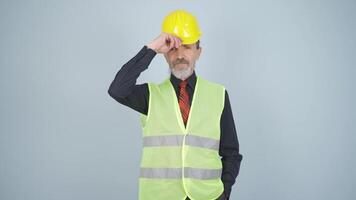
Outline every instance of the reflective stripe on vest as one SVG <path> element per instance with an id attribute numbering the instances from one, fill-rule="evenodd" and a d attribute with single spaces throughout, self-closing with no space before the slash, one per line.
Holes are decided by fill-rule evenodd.
<path id="1" fill-rule="evenodd" d="M 143 145 L 144 147 L 155 146 L 181 146 L 183 141 L 184 135 L 161 135 L 159 136 L 147 136 L 143 138 Z M 212 139 L 210 138 L 187 134 L 185 140 L 185 144 L 198 147 L 212 149 L 218 151 L 219 149 L 219 140 Z"/>
<path id="2" fill-rule="evenodd" d="M 150 178 L 169 179 L 178 179 L 182 178 L 182 168 L 140 168 L 140 177 L 143 178 Z M 204 179 L 213 179 L 220 178 L 221 176 L 221 170 L 223 169 L 202 169 L 198 168 L 184 167 L 184 176 L 185 178 Z"/>

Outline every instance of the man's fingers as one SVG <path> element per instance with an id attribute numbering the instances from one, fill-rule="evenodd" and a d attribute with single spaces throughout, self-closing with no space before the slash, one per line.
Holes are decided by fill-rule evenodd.
<path id="1" fill-rule="evenodd" d="M 175 37 L 173 35 L 172 38 L 174 42 L 174 48 L 177 48 L 177 42 Z"/>
<path id="2" fill-rule="evenodd" d="M 178 48 L 179 48 L 180 44 L 180 39 L 176 37 L 174 37 L 175 39 L 175 45 L 176 43 L 175 47 Z"/>
<path id="3" fill-rule="evenodd" d="M 169 35 L 167 35 L 165 40 L 166 42 L 166 44 L 170 50 L 172 44 L 172 40 Z"/>
<path id="4" fill-rule="evenodd" d="M 181 39 L 172 35 L 168 34 L 164 34 L 166 38 L 165 39 L 166 43 L 168 43 L 167 45 L 169 49 L 169 50 L 173 48 L 179 48 L 179 47 L 181 44 Z"/>
<path id="5" fill-rule="evenodd" d="M 180 39 L 178 37 L 172 36 L 171 36 L 174 41 L 174 46 L 175 48 L 179 48 L 180 43 Z"/>
<path id="6" fill-rule="evenodd" d="M 174 37 L 170 36 L 169 35 L 170 39 L 170 48 L 169 49 L 173 48 L 173 46 L 174 48 L 176 44 L 174 43 L 176 43 Z"/>
<path id="7" fill-rule="evenodd" d="M 181 39 L 177 37 L 178 43 L 178 48 L 181 44 Z"/>

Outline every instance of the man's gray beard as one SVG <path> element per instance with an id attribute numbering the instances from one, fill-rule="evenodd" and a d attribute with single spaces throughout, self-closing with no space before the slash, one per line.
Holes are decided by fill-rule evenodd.
<path id="1" fill-rule="evenodd" d="M 180 80 L 185 80 L 187 78 L 193 73 L 194 67 L 189 66 L 189 67 L 179 70 L 176 69 L 171 67 L 170 70 L 171 73 L 177 78 L 182 79 Z"/>

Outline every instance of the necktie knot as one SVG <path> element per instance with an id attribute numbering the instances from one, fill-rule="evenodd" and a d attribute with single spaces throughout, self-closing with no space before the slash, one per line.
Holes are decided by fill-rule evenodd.
<path id="1" fill-rule="evenodd" d="M 187 79 L 179 83 L 179 87 L 181 88 L 185 88 L 188 82 Z"/>

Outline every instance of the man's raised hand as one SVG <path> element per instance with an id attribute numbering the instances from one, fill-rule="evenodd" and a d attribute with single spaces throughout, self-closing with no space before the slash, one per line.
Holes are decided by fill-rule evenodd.
<path id="1" fill-rule="evenodd" d="M 165 33 L 162 32 L 161 34 L 147 45 L 147 47 L 153 50 L 157 53 L 167 53 L 170 49 L 175 48 L 179 48 L 180 44 L 181 46 L 181 42 L 180 38 L 174 36 L 169 34 Z"/>

